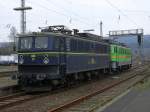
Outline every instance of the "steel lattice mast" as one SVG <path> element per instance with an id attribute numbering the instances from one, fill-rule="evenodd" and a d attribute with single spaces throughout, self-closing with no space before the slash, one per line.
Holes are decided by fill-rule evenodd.
<path id="1" fill-rule="evenodd" d="M 26 10 L 31 10 L 33 8 L 31 7 L 26 7 L 25 4 L 25 0 L 21 0 L 21 7 L 14 8 L 15 11 L 21 11 L 21 32 L 23 35 L 26 31 Z"/>

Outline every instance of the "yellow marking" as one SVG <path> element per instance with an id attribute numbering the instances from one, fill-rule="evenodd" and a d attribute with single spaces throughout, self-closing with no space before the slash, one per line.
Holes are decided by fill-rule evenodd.
<path id="1" fill-rule="evenodd" d="M 130 56 L 110 56 L 113 58 L 130 58 Z"/>
<path id="2" fill-rule="evenodd" d="M 34 54 L 34 55 L 38 54 L 36 55 L 41 54 L 51 54 L 54 55 L 52 54 L 57 55 L 61 54 L 72 55 L 91 55 L 104 56 L 108 56 L 110 54 L 106 54 L 94 53 L 81 53 L 77 52 L 79 53 L 71 52 L 33 52 L 29 53 L 19 53 L 17 54 L 24 55 L 22 54 L 27 55 L 31 55 Z"/>

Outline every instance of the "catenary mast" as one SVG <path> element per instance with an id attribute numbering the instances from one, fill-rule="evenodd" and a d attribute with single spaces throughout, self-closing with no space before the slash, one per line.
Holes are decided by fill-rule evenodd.
<path id="1" fill-rule="evenodd" d="M 31 7 L 26 7 L 25 4 L 25 0 L 21 0 L 21 7 L 14 8 L 15 11 L 21 11 L 21 32 L 23 35 L 26 31 L 26 10 L 31 10 L 33 8 Z"/>

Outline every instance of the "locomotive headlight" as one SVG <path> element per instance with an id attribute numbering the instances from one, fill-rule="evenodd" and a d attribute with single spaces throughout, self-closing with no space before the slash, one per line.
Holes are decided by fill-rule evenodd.
<path id="1" fill-rule="evenodd" d="M 19 63 L 22 64 L 24 63 L 23 55 L 20 55 L 19 58 Z"/>

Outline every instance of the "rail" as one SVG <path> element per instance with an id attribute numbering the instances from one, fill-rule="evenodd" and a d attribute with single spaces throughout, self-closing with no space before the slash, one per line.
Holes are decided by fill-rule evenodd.
<path id="1" fill-rule="evenodd" d="M 77 99 L 72 100 L 74 101 L 68 102 L 55 108 L 49 109 L 48 112 L 59 112 L 64 111 L 64 110 L 74 106 L 75 105 L 76 105 L 86 100 L 91 98 L 92 97 L 104 92 L 110 89 L 123 83 L 131 79 L 136 77 L 138 74 L 131 73 L 131 74 L 135 74 L 131 76 L 119 81 L 120 82 L 115 82 L 112 84 L 108 86 L 104 87 L 101 89 L 93 92 L 85 96 L 83 96 Z M 145 77 L 141 79 L 142 81 Z"/>

